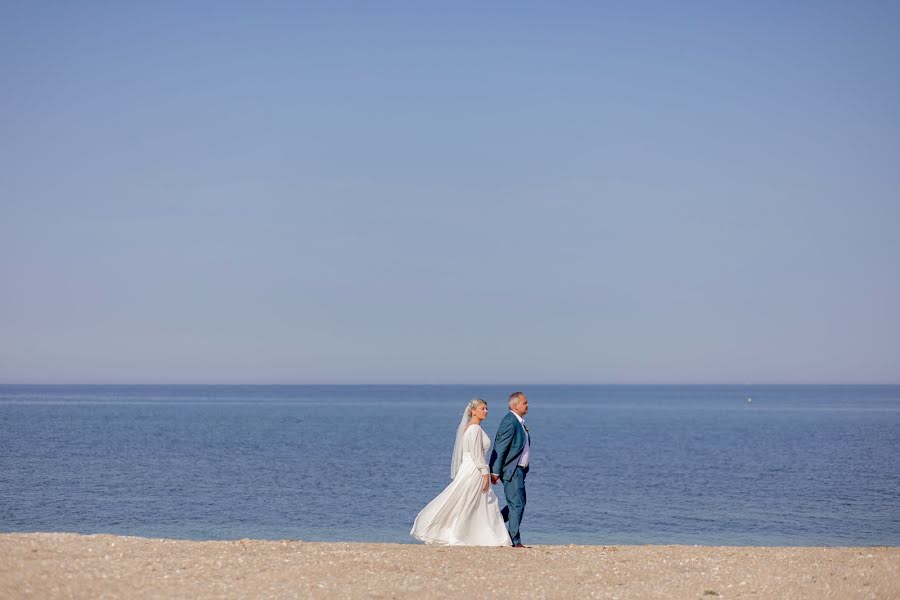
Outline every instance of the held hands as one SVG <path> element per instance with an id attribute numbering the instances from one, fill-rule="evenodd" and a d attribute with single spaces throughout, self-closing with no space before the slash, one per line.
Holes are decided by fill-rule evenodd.
<path id="1" fill-rule="evenodd" d="M 482 493 L 486 493 L 490 487 L 490 478 L 488 474 L 484 474 L 483 477 L 483 482 L 481 491 Z"/>

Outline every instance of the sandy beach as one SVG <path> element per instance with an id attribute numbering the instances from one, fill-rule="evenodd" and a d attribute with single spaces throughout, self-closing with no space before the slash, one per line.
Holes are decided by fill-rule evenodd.
<path id="1" fill-rule="evenodd" d="M 220 598 L 224 597 L 381 598 L 508 597 L 511 589 L 523 590 L 527 598 L 900 598 L 900 548 L 831 548 L 655 546 L 538 546 L 521 550 L 506 548 L 441 548 L 420 545 L 247 540 L 202 542 L 102 535 L 37 533 L 0 535 L 0 598 Z"/>

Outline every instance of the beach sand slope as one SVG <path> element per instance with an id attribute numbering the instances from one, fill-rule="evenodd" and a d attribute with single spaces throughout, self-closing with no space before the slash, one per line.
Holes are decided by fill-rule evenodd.
<path id="1" fill-rule="evenodd" d="M 703 547 L 699 546 L 536 546 L 530 549 L 457 547 L 445 548 L 409 544 L 319 543 L 296 541 L 190 541 L 60 533 L 0 534 L 0 598 L 189 598 L 193 600 L 228 597 L 309 598 L 572 598 L 900 598 L 900 548 Z"/>

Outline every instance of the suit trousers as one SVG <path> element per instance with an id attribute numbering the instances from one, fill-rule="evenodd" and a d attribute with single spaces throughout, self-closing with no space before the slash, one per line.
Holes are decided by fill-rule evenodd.
<path id="1" fill-rule="evenodd" d="M 512 477 L 509 481 L 504 481 L 504 491 L 507 502 L 507 506 L 504 511 L 508 517 L 508 530 L 513 545 L 521 544 L 520 534 L 519 530 L 526 503 L 525 481 L 527 470 L 517 466 Z"/>

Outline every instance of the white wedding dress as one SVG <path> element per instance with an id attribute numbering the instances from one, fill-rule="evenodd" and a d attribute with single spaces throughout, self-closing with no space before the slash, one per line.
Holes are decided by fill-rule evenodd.
<path id="1" fill-rule="evenodd" d="M 445 490 L 427 505 L 417 516 L 410 533 L 414 537 L 428 544 L 445 545 L 499 546 L 511 546 L 511 540 L 501 515 L 497 497 L 491 488 L 482 494 L 483 474 L 490 473 L 485 458 L 491 440 L 479 425 L 471 425 L 464 432 L 462 442 L 462 458 L 454 478 Z"/>

